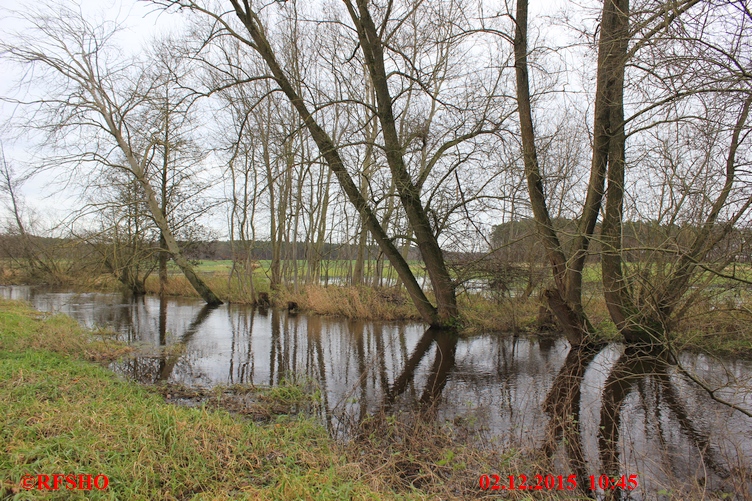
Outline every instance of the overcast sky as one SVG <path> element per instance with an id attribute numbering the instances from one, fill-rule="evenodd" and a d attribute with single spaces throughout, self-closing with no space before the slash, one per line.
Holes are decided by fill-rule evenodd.
<path id="1" fill-rule="evenodd" d="M 46 2 L 53 5 L 62 3 L 72 7 L 78 5 L 88 19 L 97 20 L 116 20 L 125 25 L 126 29 L 117 41 L 117 45 L 134 52 L 139 51 L 151 38 L 160 33 L 179 30 L 183 17 L 165 13 L 144 1 L 134 0 L 50 0 Z M 59 193 L 49 183 L 49 175 L 47 180 L 39 177 L 28 180 L 23 187 L 22 192 L 29 206 L 34 208 L 44 220 L 58 221 L 73 208 L 80 206 L 74 191 Z M 34 157 L 31 142 L 22 137 L 18 139 L 7 127 L 13 112 L 13 106 L 0 102 L 0 139 L 3 143 L 6 159 L 18 171 L 22 171 L 24 163 L 30 163 Z M 0 0 L 0 37 L 4 33 L 18 31 L 22 25 L 12 15 L 12 11 L 23 12 L 29 8 L 29 2 L 25 0 Z M 0 72 L 0 95 L 23 98 L 25 94 L 16 88 L 20 75 L 17 68 L 8 67 L 6 63 L 0 63 L 5 65 Z M 568 5 L 566 0 L 531 1 L 531 17 L 538 15 L 550 15 L 563 6 Z M 45 2 L 34 2 L 33 5 L 41 7 Z M 495 0 L 488 2 L 493 5 Z"/>

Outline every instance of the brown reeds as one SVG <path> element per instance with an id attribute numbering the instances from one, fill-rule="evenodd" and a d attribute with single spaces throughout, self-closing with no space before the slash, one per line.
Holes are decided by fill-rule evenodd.
<path id="1" fill-rule="evenodd" d="M 463 294 L 458 297 L 459 308 L 464 320 L 466 330 L 470 332 L 486 332 L 491 331 L 510 332 L 533 331 L 536 327 L 539 304 L 535 301 L 530 299 L 506 298 L 487 298 L 480 294 Z"/>
<path id="2" fill-rule="evenodd" d="M 376 288 L 361 286 L 334 286 L 306 285 L 297 293 L 287 290 L 278 291 L 274 297 L 275 304 L 283 307 L 291 303 L 296 303 L 302 310 L 323 315 L 330 315 L 361 319 L 376 320 L 390 320 L 419 319 L 417 311 L 404 292 L 394 288 Z"/>
<path id="3" fill-rule="evenodd" d="M 381 482 L 378 488 L 403 493 L 419 492 L 428 499 L 468 500 L 473 499 L 499 499 L 501 491 L 481 488 L 480 475 L 497 475 L 503 479 L 510 475 L 544 473 L 552 469 L 545 458 L 540 458 L 538 453 L 500 446 L 492 443 L 489 437 L 458 420 L 454 422 L 441 422 L 437 420 L 436 409 L 430 405 L 416 412 L 379 413 L 365 417 L 361 422 L 353 425 L 353 439 L 344 446 L 349 460 L 358 465 L 365 474 Z M 535 500 L 573 499 L 576 492 L 535 491 Z M 505 491 L 503 499 L 531 499 L 526 491 Z"/>

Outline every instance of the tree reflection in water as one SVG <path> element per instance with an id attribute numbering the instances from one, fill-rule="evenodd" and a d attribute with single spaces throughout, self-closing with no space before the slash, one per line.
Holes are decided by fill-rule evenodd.
<path id="1" fill-rule="evenodd" d="M 456 349 L 459 339 L 458 333 L 452 331 L 429 328 L 420 339 L 414 350 L 400 374 L 395 380 L 394 384 L 385 391 L 385 403 L 387 408 L 393 404 L 398 396 L 404 393 L 409 383 L 413 381 L 415 370 L 431 347 L 435 343 L 435 350 L 434 359 L 421 396 L 418 402 L 425 407 L 434 406 L 438 403 L 447 381 L 448 376 L 455 364 Z"/>
<path id="2" fill-rule="evenodd" d="M 607 373 L 606 379 L 600 390 L 600 408 L 595 413 L 599 419 L 596 431 L 598 448 L 597 457 L 587 457 L 582 444 L 584 435 L 588 430 L 582 424 L 582 392 L 586 372 L 600 352 L 591 348 L 571 349 L 544 402 L 544 409 L 550 417 L 542 449 L 549 458 L 560 448 L 564 449 L 569 466 L 578 476 L 578 486 L 590 487 L 590 474 L 598 478 L 603 473 L 613 478 L 639 473 L 642 483 L 652 484 L 651 492 L 657 491 L 657 478 L 680 479 L 680 484 L 690 479 L 701 487 L 712 484 L 717 490 L 732 487 L 723 482 L 730 477 L 728 464 L 732 458 L 724 457 L 712 442 L 708 430 L 694 421 L 676 385 L 679 377 L 666 352 L 653 352 L 635 348 L 626 348 Z M 697 454 L 694 459 L 681 456 L 676 450 L 677 432 L 689 441 Z M 635 449 L 650 441 L 658 442 L 662 447 L 653 449 L 653 457 L 645 455 L 642 460 L 635 457 Z M 629 498 L 629 493 L 618 490 L 604 493 L 604 499 Z M 744 493 L 749 487 L 749 479 L 740 478 L 741 484 L 731 490 Z M 630 412 L 629 422 L 623 421 L 624 413 L 627 408 Z M 673 485 L 662 489 L 670 493 Z M 584 489 L 583 494 L 593 494 Z"/>
<path id="3" fill-rule="evenodd" d="M 647 429 L 653 424 L 658 440 L 663 444 L 669 444 L 677 431 L 692 443 L 698 459 L 695 470 L 705 470 L 704 477 L 699 478 L 699 482 L 723 485 L 723 481 L 729 478 L 729 471 L 717 448 L 711 444 L 708 432 L 693 422 L 685 404 L 679 396 L 674 381 L 676 377 L 674 367 L 666 353 L 661 351 L 646 351 L 640 348 L 626 348 L 614 365 L 603 387 L 598 437 L 601 472 L 614 477 L 627 473 L 624 469 L 627 459 L 619 457 L 625 449 L 624 443 L 632 438 L 621 435 L 620 431 L 641 424 Z M 623 421 L 623 411 L 627 399 L 631 394 L 635 395 L 643 415 L 643 423 L 631 422 L 627 427 Z M 687 472 L 678 471 L 678 458 L 666 456 L 671 453 L 665 448 L 661 459 L 653 458 L 659 462 L 653 466 L 668 468 L 664 473 L 671 477 L 679 477 Z M 678 426 L 666 427 L 667 422 Z"/>
<path id="4" fill-rule="evenodd" d="M 578 477 L 577 485 L 583 494 L 590 494 L 586 489 L 589 482 L 587 465 L 582 445 L 580 426 L 581 388 L 586 370 L 600 350 L 589 345 L 570 349 L 562 367 L 554 380 L 543 406 L 544 410 L 549 415 L 549 420 L 542 448 L 543 453 L 548 457 L 553 456 L 559 443 L 564 443 L 572 470 Z"/>
<path id="5" fill-rule="evenodd" d="M 103 325 L 120 331 L 120 339 L 147 347 L 144 355 L 118 363 L 113 368 L 130 378 L 149 383 L 160 381 L 203 387 L 234 384 L 277 385 L 291 379 L 314 384 L 320 392 L 322 418 L 334 435 L 345 438 L 366 416 L 383 413 L 413 412 L 422 419 L 451 423 L 455 429 L 464 429 L 463 437 L 502 449 L 537 450 L 540 455 L 550 458 L 548 471 L 523 473 L 578 474 L 578 485 L 589 486 L 589 475 L 639 474 L 640 490 L 631 494 L 633 499 L 654 499 L 656 491 L 686 492 L 684 484 L 695 484 L 716 492 L 749 493 L 750 486 L 749 468 L 752 461 L 752 438 L 748 418 L 708 399 L 706 394 L 685 378 L 665 356 L 610 345 L 601 350 L 570 350 L 564 339 L 484 335 L 461 337 L 446 331 L 425 330 L 419 324 L 367 322 L 298 315 L 278 310 L 256 310 L 238 305 L 225 305 L 213 310 L 196 301 L 177 298 L 125 299 L 117 295 L 56 293 L 15 288 L 0 289 L 9 295 L 30 301 L 40 310 L 65 312 L 88 326 Z M 748 408 L 752 395 L 747 382 L 752 378 L 752 363 L 742 360 L 712 360 L 701 355 L 682 353 L 682 366 L 725 389 L 718 394 Z"/>

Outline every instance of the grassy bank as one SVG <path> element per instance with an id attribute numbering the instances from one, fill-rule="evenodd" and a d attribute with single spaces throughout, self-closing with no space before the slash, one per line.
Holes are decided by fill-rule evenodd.
<path id="1" fill-rule="evenodd" d="M 378 499 L 398 497 L 346 459 L 317 424 L 305 418 L 280 417 L 265 425 L 234 417 L 222 410 L 190 409 L 166 404 L 162 397 L 135 384 L 119 380 L 112 372 L 90 361 L 112 359 L 127 349 L 104 338 L 94 339 L 69 318 L 62 316 L 45 317 L 18 303 L 3 301 L 0 305 L 0 399 L 5 404 L 0 419 L 3 447 L 0 456 L 3 499 L 38 499 L 216 499 L 243 497 L 250 499 Z M 62 490 L 45 493 L 20 489 L 23 474 L 106 474 L 110 484 L 105 491 Z"/>
<path id="2" fill-rule="evenodd" d="M 97 362 L 108 361 L 127 353 L 129 348 L 110 340 L 108 332 L 88 332 L 67 316 L 40 314 L 22 303 L 0 300 L 0 399 L 5 405 L 0 417 L 0 433 L 4 449 L 0 450 L 0 496 L 4 499 L 144 499 L 163 500 L 186 499 L 478 499 L 489 495 L 478 488 L 479 474 L 500 472 L 506 475 L 543 468 L 512 450 L 481 450 L 467 445 L 462 429 L 433 423 L 429 415 L 402 419 L 392 416 L 370 417 L 352 431 L 359 439 L 346 444 L 336 444 L 318 423 L 307 417 L 281 415 L 273 411 L 260 422 L 230 413 L 216 405 L 218 396 L 198 408 L 171 406 L 155 389 L 124 381 Z M 23 489 L 22 477 L 40 475 L 106 475 L 110 482 L 104 490 L 67 490 L 63 481 L 58 491 Z M 262 390 L 259 401 L 305 398 L 296 388 Z M 535 499 L 564 499 L 572 493 L 551 492 Z M 525 493 L 513 493 L 512 499 L 525 499 Z"/>

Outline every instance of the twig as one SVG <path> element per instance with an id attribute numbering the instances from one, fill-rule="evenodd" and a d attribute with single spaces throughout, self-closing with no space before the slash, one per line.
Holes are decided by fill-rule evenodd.
<path id="1" fill-rule="evenodd" d="M 710 387 L 696 376 L 684 368 L 680 363 L 678 358 L 670 347 L 671 354 L 679 371 L 701 388 L 707 392 L 711 399 L 721 404 L 740 412 L 748 417 L 752 418 L 752 412 L 741 407 L 735 404 L 718 397 L 715 395 L 716 391 Z"/>

